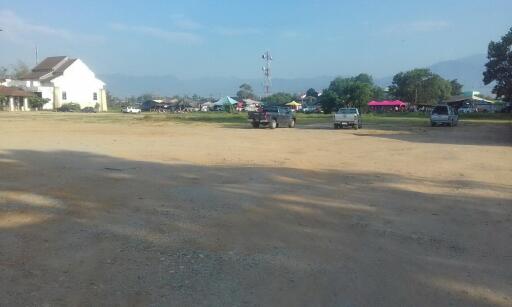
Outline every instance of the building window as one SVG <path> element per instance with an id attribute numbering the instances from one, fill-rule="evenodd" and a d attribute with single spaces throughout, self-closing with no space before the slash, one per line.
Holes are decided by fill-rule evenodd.
<path id="1" fill-rule="evenodd" d="M 66 91 L 63 91 L 62 94 L 62 100 L 67 100 L 67 95 Z"/>
<path id="2" fill-rule="evenodd" d="M 98 99 L 97 94 L 95 91 L 93 94 L 93 100 L 97 101 L 96 100 Z"/>

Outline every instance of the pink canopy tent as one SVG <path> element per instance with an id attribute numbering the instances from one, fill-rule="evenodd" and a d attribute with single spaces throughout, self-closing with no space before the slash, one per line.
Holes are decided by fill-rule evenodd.
<path id="1" fill-rule="evenodd" d="M 368 103 L 368 107 L 369 106 L 371 110 L 381 110 L 404 109 L 407 107 L 407 103 L 397 100 L 393 100 L 395 101 L 372 101 Z"/>
<path id="2" fill-rule="evenodd" d="M 406 107 L 407 105 L 408 104 L 398 100 L 394 100 L 396 101 L 372 101 L 368 103 L 368 106 L 385 106 L 396 107 L 394 106 L 402 107 Z"/>

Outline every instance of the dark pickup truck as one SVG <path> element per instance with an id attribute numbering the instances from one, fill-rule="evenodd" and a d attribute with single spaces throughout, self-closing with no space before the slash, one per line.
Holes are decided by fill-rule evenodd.
<path id="1" fill-rule="evenodd" d="M 270 107 L 263 107 L 261 110 L 248 113 L 248 119 L 251 123 L 253 128 L 258 128 L 261 126 L 267 126 L 273 129 L 278 127 L 282 127 L 295 128 L 296 118 L 292 111 L 289 108 L 268 106 Z"/>

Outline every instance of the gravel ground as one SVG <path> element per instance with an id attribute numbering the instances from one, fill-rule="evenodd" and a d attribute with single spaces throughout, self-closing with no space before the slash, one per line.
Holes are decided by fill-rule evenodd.
<path id="1" fill-rule="evenodd" d="M 326 125 L 305 125 L 292 129 L 249 129 L 245 127 L 124 120 L 93 120 L 100 115 L 26 114 L 0 113 L 0 298 L 1 306 L 512 306 L 512 130 L 510 125 L 463 125 L 452 128 L 368 126 L 361 130 L 332 130 Z"/>

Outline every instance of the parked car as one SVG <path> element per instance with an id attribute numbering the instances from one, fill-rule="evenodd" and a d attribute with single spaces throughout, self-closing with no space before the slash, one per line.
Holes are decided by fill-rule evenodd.
<path id="1" fill-rule="evenodd" d="M 288 108 L 281 107 L 277 106 L 267 106 L 258 111 L 248 112 L 248 119 L 251 123 L 253 128 L 258 128 L 261 126 L 267 126 L 273 129 L 280 127 L 294 128 L 296 123 L 296 118 L 293 112 Z"/>
<path id="2" fill-rule="evenodd" d="M 449 106 L 445 105 L 440 105 L 442 106 L 437 106 L 432 110 L 430 118 L 431 126 L 441 125 L 456 126 L 458 123 L 458 115 L 454 110 L 454 109 Z"/>
<path id="3" fill-rule="evenodd" d="M 122 110 L 123 113 L 141 113 L 141 109 L 137 107 L 129 106 L 125 106 L 127 107 L 123 107 Z"/>
<path id="4" fill-rule="evenodd" d="M 355 130 L 363 127 L 361 115 L 357 108 L 340 108 L 334 115 L 334 129 L 337 129 L 347 127 L 353 127 Z"/>

